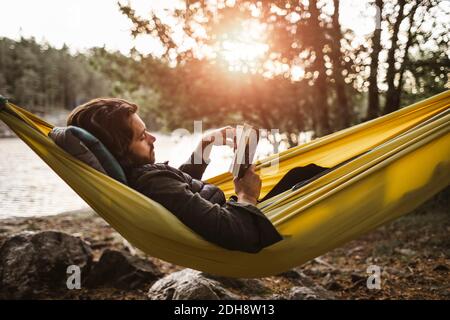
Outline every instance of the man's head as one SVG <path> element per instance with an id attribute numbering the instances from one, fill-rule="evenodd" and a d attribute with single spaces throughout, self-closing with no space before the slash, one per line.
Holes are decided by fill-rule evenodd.
<path id="1" fill-rule="evenodd" d="M 68 116 L 67 125 L 71 125 L 83 128 L 88 131 L 100 140 L 116 158 L 123 167 L 146 164 L 155 162 L 154 148 L 153 142 L 157 139 L 147 131 L 145 124 L 137 114 L 138 106 L 123 99 L 111 98 L 101 98 L 92 100 L 75 108 Z"/>

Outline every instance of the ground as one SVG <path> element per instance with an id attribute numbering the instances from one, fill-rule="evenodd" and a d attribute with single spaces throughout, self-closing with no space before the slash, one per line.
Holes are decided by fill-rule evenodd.
<path id="1" fill-rule="evenodd" d="M 448 188 L 409 214 L 397 220 L 340 247 L 297 268 L 310 277 L 318 284 L 333 292 L 337 299 L 450 299 L 450 279 L 449 275 L 450 265 L 450 188 Z M 25 230 L 57 230 L 80 236 L 91 244 L 94 254 L 94 258 L 98 259 L 104 249 L 111 248 L 133 250 L 121 237 L 98 216 L 90 210 L 86 210 L 53 216 L 34 218 L 15 218 L 0 220 L 0 244 L 9 235 Z M 41 298 L 86 299 L 145 299 L 146 290 L 136 290 L 124 291 L 113 289 L 82 289 L 62 292 L 50 292 Z M 273 276 L 261 279 L 271 290 L 269 297 L 273 294 L 286 295 L 295 283 L 287 276 Z M 381 267 L 381 289 L 369 290 L 366 285 L 368 274 L 367 269 L 371 264 Z M 169 273 L 183 268 L 155 258 L 150 259 L 160 267 L 162 272 Z"/>

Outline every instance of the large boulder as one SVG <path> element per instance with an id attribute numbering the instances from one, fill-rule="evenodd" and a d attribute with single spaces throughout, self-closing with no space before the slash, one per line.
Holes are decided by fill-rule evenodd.
<path id="1" fill-rule="evenodd" d="M 235 300 L 240 298 L 239 296 L 222 287 L 218 281 L 206 277 L 201 272 L 190 269 L 186 269 L 172 273 L 154 283 L 148 293 L 148 297 L 153 300 Z"/>
<path id="2" fill-rule="evenodd" d="M 149 285 L 161 277 L 162 273 L 158 269 L 150 260 L 144 259 L 134 256 L 127 252 L 108 249 L 106 249 L 103 253 L 98 263 L 94 265 L 85 283 L 86 286 L 91 288 L 100 287 L 108 287 L 122 289 L 137 289 Z"/>
<path id="3" fill-rule="evenodd" d="M 68 290 L 67 286 L 68 272 L 68 267 L 72 265 L 78 266 L 81 273 L 81 280 L 84 273 L 88 272 L 91 266 L 93 256 L 90 248 L 87 243 L 80 239 L 65 233 L 53 231 L 44 231 L 42 232 L 25 232 L 10 236 L 5 240 L 0 248 L 0 297 L 7 299 L 15 299 L 32 298 L 38 296 L 40 292 L 52 290 L 58 290 L 63 289 Z"/>

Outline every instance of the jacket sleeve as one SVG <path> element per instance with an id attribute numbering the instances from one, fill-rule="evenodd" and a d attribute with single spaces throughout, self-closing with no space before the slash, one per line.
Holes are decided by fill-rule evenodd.
<path id="1" fill-rule="evenodd" d="M 195 151 L 194 151 L 188 160 L 178 168 L 180 170 L 188 174 L 193 178 L 199 180 L 201 180 L 204 172 L 206 169 L 210 161 L 208 160 L 203 159 L 202 155 L 196 155 Z M 208 142 L 204 142 L 202 146 L 202 150 L 208 146 Z"/>
<path id="2" fill-rule="evenodd" d="M 227 202 L 224 206 L 214 204 L 203 198 L 197 193 L 193 193 L 189 188 L 188 184 L 174 173 L 166 171 L 144 173 L 138 180 L 136 189 L 140 192 L 163 205 L 167 209 L 177 216 L 180 221 L 206 240 L 229 250 L 237 250 L 255 254 L 264 248 L 282 240 L 281 236 L 265 215 L 253 205 L 239 203 L 232 200 Z"/>
<path id="3" fill-rule="evenodd" d="M 203 162 L 200 164 L 196 164 L 193 162 L 187 161 L 187 162 L 181 165 L 178 169 L 188 174 L 193 178 L 199 180 L 201 180 L 204 172 L 206 169 L 209 163 Z"/>

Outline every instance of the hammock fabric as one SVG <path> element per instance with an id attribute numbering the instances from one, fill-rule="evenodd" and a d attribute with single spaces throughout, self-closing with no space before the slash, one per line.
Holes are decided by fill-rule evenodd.
<path id="1" fill-rule="evenodd" d="M 115 229 L 133 245 L 150 255 L 183 266 L 219 275 L 237 277 L 259 277 L 278 274 L 312 259 L 412 210 L 450 184 L 450 90 L 387 115 L 329 135 L 269 157 L 256 163 L 263 182 L 261 197 L 265 196 L 289 170 L 311 164 L 334 169 L 295 190 L 291 189 L 257 204 L 285 239 L 255 254 L 226 250 L 204 240 L 187 227 L 161 205 L 77 160 L 61 149 L 47 136 L 53 126 L 29 112 L 10 103 L 4 103 L 0 111 L 0 118 L 64 180 L 82 198 Z M 208 180 L 220 187 L 228 198 L 233 192 L 231 175 L 226 173 Z"/>

